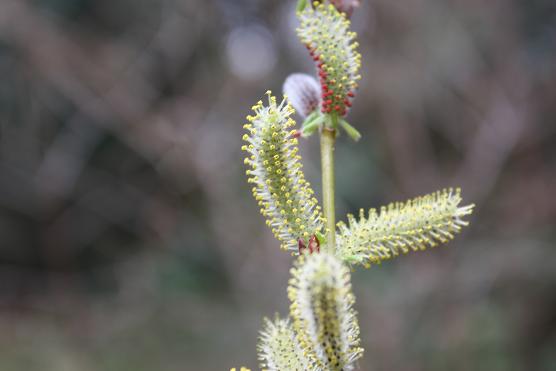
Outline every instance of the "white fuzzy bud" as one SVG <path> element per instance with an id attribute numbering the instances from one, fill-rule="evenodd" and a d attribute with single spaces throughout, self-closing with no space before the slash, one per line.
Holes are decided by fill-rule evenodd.
<path id="1" fill-rule="evenodd" d="M 299 73 L 293 73 L 285 81 L 283 87 L 283 93 L 287 96 L 290 103 L 294 108 L 302 117 L 306 117 L 320 106 L 321 87 L 315 78 L 307 74 Z"/>

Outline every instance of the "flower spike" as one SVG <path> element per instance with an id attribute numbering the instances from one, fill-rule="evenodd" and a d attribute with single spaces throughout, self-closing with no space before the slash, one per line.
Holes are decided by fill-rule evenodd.
<path id="1" fill-rule="evenodd" d="M 340 116 L 345 116 L 351 105 L 360 77 L 359 72 L 361 64 L 361 57 L 357 50 L 358 43 L 354 41 L 356 34 L 350 30 L 350 22 L 345 14 L 338 11 L 333 5 L 315 2 L 314 7 L 305 7 L 304 11 L 297 13 L 301 23 L 297 31 L 298 35 L 309 51 L 317 67 L 321 85 L 321 94 L 322 100 L 321 107 L 322 113 L 334 113 Z"/>
<path id="2" fill-rule="evenodd" d="M 301 256 L 292 270 L 292 277 L 288 291 L 288 295 L 291 301 L 290 313 L 293 318 L 299 341 L 305 352 L 319 370 L 346 371 L 353 370 L 355 361 L 362 356 L 363 350 L 359 346 L 359 328 L 355 312 L 352 307 L 355 300 L 351 290 L 350 275 L 348 270 L 339 259 L 328 253 L 323 252 L 314 254 Z"/>
<path id="3" fill-rule="evenodd" d="M 244 163 L 250 168 L 246 173 L 249 177 L 247 182 L 255 184 L 252 191 L 261 208 L 261 212 L 267 219 L 267 224 L 281 243 L 282 248 L 298 252 L 298 240 L 308 243 L 311 236 L 321 231 L 323 224 L 322 216 L 313 191 L 304 176 L 297 146 L 298 141 L 294 136 L 296 131 L 290 129 L 296 124 L 290 116 L 294 113 L 294 109 L 284 99 L 279 105 L 270 92 L 267 92 L 269 105 L 265 106 L 260 100 L 253 108 L 255 115 L 247 117 L 249 123 L 243 127 L 249 132 L 242 137 L 248 143 L 241 148 L 249 154 Z"/>
<path id="4" fill-rule="evenodd" d="M 337 255 L 348 263 L 361 264 L 368 266 L 410 251 L 424 250 L 428 247 L 434 247 L 441 243 L 445 243 L 453 239 L 455 234 L 459 232 L 463 226 L 469 225 L 462 218 L 472 213 L 474 205 L 458 206 L 461 201 L 460 189 L 448 189 L 400 203 L 394 203 L 382 208 L 378 212 L 374 209 L 370 210 L 367 218 L 361 209 L 359 220 L 355 219 L 353 215 L 348 215 L 349 228 L 344 222 L 337 223 L 339 230 L 336 237 L 338 248 Z"/>
<path id="5" fill-rule="evenodd" d="M 275 321 L 271 321 L 265 317 L 264 326 L 259 339 L 258 350 L 261 363 L 261 369 L 269 371 L 318 371 L 310 363 L 299 343 L 289 320 L 276 318 Z"/>

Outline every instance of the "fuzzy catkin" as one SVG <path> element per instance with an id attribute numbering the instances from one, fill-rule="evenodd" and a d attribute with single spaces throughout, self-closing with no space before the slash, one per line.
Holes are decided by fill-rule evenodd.
<path id="1" fill-rule="evenodd" d="M 362 356 L 363 349 L 359 347 L 359 328 L 355 311 L 353 307 L 355 300 L 351 287 L 349 271 L 335 255 L 324 252 L 301 256 L 292 270 L 292 276 L 288 290 L 288 295 L 291 301 L 290 311 L 300 343 L 308 357 L 319 369 L 337 371 L 342 370 L 347 371 L 353 369 L 356 360 Z"/>
<path id="2" fill-rule="evenodd" d="M 322 113 L 332 113 L 341 116 L 345 116 L 350 108 L 361 77 L 359 73 L 361 65 L 361 56 L 357 50 L 359 44 L 354 40 L 357 34 L 349 29 L 351 25 L 345 14 L 340 12 L 331 4 L 321 4 L 310 7 L 306 7 L 303 11 L 298 13 L 300 24 L 297 33 L 302 42 L 307 48 L 316 64 L 320 81 L 322 98 L 321 109 Z"/>
<path id="3" fill-rule="evenodd" d="M 403 203 L 399 202 L 383 207 L 378 211 L 372 208 L 366 217 L 362 208 L 358 220 L 352 215 L 348 215 L 348 226 L 343 222 L 338 222 L 337 243 L 337 256 L 350 263 L 368 266 L 410 251 L 424 250 L 428 247 L 434 247 L 441 243 L 445 243 L 453 239 L 455 234 L 469 223 L 461 218 L 472 213 L 474 205 L 460 206 L 462 192 L 458 189 L 446 189 L 438 192 L 413 199 Z"/>
<path id="4" fill-rule="evenodd" d="M 305 355 L 303 350 L 299 343 L 295 332 L 289 320 L 277 318 L 273 321 L 265 318 L 263 329 L 260 336 L 258 346 L 259 359 L 261 362 L 261 369 L 269 371 L 281 371 L 285 370 L 292 371 L 320 371 L 311 365 L 309 359 Z"/>
<path id="5" fill-rule="evenodd" d="M 260 100 L 253 108 L 254 116 L 247 116 L 249 123 L 243 127 L 249 132 L 242 137 L 248 143 L 241 148 L 249 154 L 245 159 L 245 163 L 249 168 L 246 172 L 248 176 L 248 182 L 253 184 L 252 193 L 261 208 L 261 212 L 266 218 L 266 222 L 280 242 L 283 249 L 297 251 L 300 239 L 306 245 L 311 236 L 322 230 L 323 220 L 319 206 L 310 185 L 305 179 L 298 153 L 297 140 L 294 136 L 295 132 L 292 128 L 295 124 L 294 120 L 289 117 L 294 113 L 294 109 L 284 100 L 279 104 L 268 91 L 268 105 L 264 105 Z"/>

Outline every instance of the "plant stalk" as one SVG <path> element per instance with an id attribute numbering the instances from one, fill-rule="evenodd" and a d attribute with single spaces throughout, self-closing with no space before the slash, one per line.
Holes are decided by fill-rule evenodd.
<path id="1" fill-rule="evenodd" d="M 335 244 L 335 198 L 334 157 L 334 148 L 336 132 L 334 125 L 330 128 L 325 126 L 322 130 L 320 138 L 321 150 L 322 185 L 323 209 L 324 216 L 326 219 L 327 234 L 326 235 L 327 245 L 330 251 L 334 251 L 336 245 Z"/>

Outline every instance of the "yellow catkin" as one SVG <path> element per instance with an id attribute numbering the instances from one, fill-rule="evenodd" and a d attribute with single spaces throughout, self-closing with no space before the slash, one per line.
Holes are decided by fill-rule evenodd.
<path id="1" fill-rule="evenodd" d="M 248 153 L 244 162 L 250 168 L 246 171 L 248 182 L 253 184 L 252 193 L 266 219 L 266 223 L 272 230 L 275 236 L 280 240 L 282 248 L 297 251 L 299 238 L 307 244 L 310 237 L 314 234 L 321 231 L 323 223 L 321 211 L 310 185 L 305 179 L 298 153 L 297 140 L 292 129 L 295 123 L 290 117 L 294 112 L 293 108 L 284 100 L 279 104 L 268 91 L 268 104 L 264 106 L 261 100 L 253 107 L 254 115 L 247 117 L 249 123 L 243 127 L 249 132 L 242 137 L 247 143 L 241 148 Z"/>
<path id="2" fill-rule="evenodd" d="M 359 327 L 353 306 L 355 299 L 351 290 L 350 275 L 349 271 L 338 258 L 328 253 L 324 252 L 300 257 L 292 270 L 292 276 L 288 290 L 288 295 L 291 301 L 290 311 L 298 337 L 300 345 L 305 351 L 307 357 L 322 370 L 352 370 L 356 360 L 362 356 L 363 349 L 359 347 Z"/>
<path id="3" fill-rule="evenodd" d="M 435 193 L 413 199 L 404 203 L 400 202 L 381 207 L 379 211 L 371 209 L 366 217 L 364 210 L 360 210 L 359 220 L 352 215 L 348 215 L 348 222 L 349 226 L 342 222 L 338 223 L 338 230 L 336 238 L 338 248 L 337 255 L 349 263 L 369 266 L 408 252 L 422 250 L 450 241 L 463 227 L 469 224 L 461 218 L 472 213 L 474 205 L 460 207 L 461 197 L 459 189 L 446 189 Z"/>
<path id="4" fill-rule="evenodd" d="M 264 320 L 264 324 L 258 344 L 258 353 L 262 369 L 270 371 L 281 371 L 285 370 L 292 371 L 317 371 L 310 363 L 298 341 L 295 332 L 288 319 L 281 319 L 277 317 L 274 321 L 267 319 Z"/>

